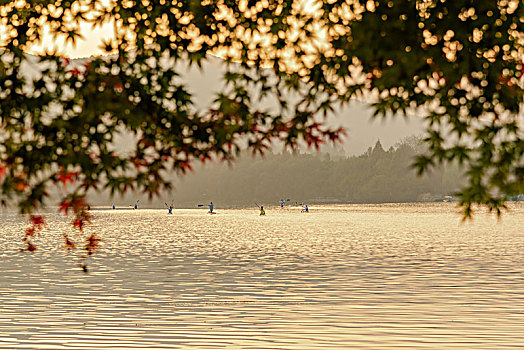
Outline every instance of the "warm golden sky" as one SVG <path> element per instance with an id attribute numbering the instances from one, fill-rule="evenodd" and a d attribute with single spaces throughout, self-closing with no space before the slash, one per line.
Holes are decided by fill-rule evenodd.
<path id="1" fill-rule="evenodd" d="M 101 44 L 104 39 L 109 39 L 113 37 L 113 24 L 109 23 L 100 28 L 93 29 L 90 24 L 85 23 L 82 27 L 83 40 L 79 40 L 74 46 L 70 44 L 65 45 L 64 40 L 58 40 L 52 39 L 50 35 L 44 35 L 42 42 L 42 44 L 33 46 L 30 53 L 37 54 L 47 50 L 58 49 L 58 51 L 68 57 L 75 58 L 88 57 L 92 55 L 97 55 L 105 53 L 100 47 Z M 301 0 L 301 10 L 307 12 L 316 11 L 319 7 L 314 5 L 316 0 Z M 103 2 L 106 6 L 111 2 L 108 0 L 104 0 Z"/>
<path id="2" fill-rule="evenodd" d="M 102 27 L 92 29 L 90 24 L 84 24 L 82 27 L 82 33 L 85 39 L 78 40 L 75 46 L 70 45 L 72 44 L 65 45 L 63 40 L 54 40 L 49 36 L 44 36 L 42 44 L 34 46 L 31 51 L 33 53 L 41 53 L 42 51 L 56 49 L 67 56 L 73 58 L 87 57 L 94 55 L 102 54 L 103 52 L 100 47 L 102 40 L 111 38 L 113 35 L 113 27 L 111 24 L 107 24 Z"/>

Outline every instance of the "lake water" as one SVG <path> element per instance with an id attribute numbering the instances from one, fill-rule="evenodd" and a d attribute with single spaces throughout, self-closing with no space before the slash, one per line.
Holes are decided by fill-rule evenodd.
<path id="1" fill-rule="evenodd" d="M 49 214 L 47 230 L 36 241 L 39 249 L 31 254 L 18 252 L 27 222 L 15 213 L 3 212 L 0 218 L 0 349 L 177 349 L 323 349 L 459 348 L 470 349 L 523 347 L 524 340 L 524 204 L 515 202 L 501 220 L 482 212 L 477 213 L 473 221 L 464 224 L 453 203 L 330 206 L 312 207 L 310 214 L 301 214 L 297 208 L 268 208 L 266 217 L 259 217 L 257 210 L 218 210 L 219 215 L 207 215 L 205 210 L 175 210 L 172 216 L 165 210 L 140 210 L 92 211 L 96 219 L 86 232 L 97 232 L 103 240 L 100 249 L 89 262 L 89 274 L 84 274 L 77 265 L 80 252 L 68 253 L 62 249 L 61 233 L 73 231 L 61 215 Z"/>

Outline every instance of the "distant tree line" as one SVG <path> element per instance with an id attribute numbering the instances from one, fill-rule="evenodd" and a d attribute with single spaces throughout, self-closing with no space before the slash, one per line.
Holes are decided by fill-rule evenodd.
<path id="1" fill-rule="evenodd" d="M 293 154 L 286 152 L 259 157 L 244 157 L 231 167 L 226 164 L 215 164 L 197 169 L 194 173 L 183 177 L 176 186 L 175 201 L 179 206 L 192 206 L 195 202 L 212 201 L 222 206 L 252 206 L 255 202 L 268 205 L 278 205 L 279 199 L 291 199 L 290 203 L 369 203 L 427 201 L 439 200 L 459 189 L 461 185 L 461 178 L 459 168 L 454 166 L 440 167 L 420 177 L 412 167 L 414 158 L 423 151 L 421 142 L 414 137 L 405 139 L 386 151 L 379 141 L 365 153 L 359 156 L 333 158 L 326 154 Z"/>

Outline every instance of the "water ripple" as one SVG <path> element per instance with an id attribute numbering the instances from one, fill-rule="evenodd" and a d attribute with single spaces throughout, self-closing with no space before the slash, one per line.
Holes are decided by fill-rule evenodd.
<path id="1" fill-rule="evenodd" d="M 411 348 L 415 349 L 521 347 L 524 328 L 524 205 L 516 203 L 501 221 L 480 212 L 472 222 L 462 223 L 454 207 L 447 204 L 411 204 L 328 206 L 311 208 L 311 214 L 300 214 L 297 209 L 268 208 L 267 217 L 259 217 L 255 210 L 225 210 L 211 217 L 200 210 L 175 210 L 174 215 L 167 215 L 165 210 L 113 211 L 94 211 L 94 224 L 87 229 L 103 237 L 101 248 L 90 261 L 90 274 L 82 274 L 77 265 L 78 254 L 64 252 L 60 246 L 63 231 L 73 234 L 65 218 L 55 214 L 49 214 L 47 230 L 35 240 L 40 249 L 32 254 L 20 253 L 22 235 L 26 224 L 24 219 L 11 212 L 1 212 L 0 243 L 0 349 L 156 349 L 199 348 L 286 349 Z"/>

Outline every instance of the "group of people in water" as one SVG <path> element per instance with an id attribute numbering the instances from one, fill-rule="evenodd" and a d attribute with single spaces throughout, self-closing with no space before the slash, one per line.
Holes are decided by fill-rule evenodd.
<path id="1" fill-rule="evenodd" d="M 207 206 L 209 209 L 208 213 L 211 214 L 216 214 L 216 212 L 214 212 L 214 205 L 212 201 L 208 204 L 198 204 L 198 208 L 199 207 Z M 174 206 L 174 202 L 173 200 L 169 206 L 166 201 L 165 205 L 168 211 L 168 215 L 173 213 Z M 262 204 L 260 207 L 258 204 L 256 204 L 259 208 L 260 212 L 260 216 L 262 216 L 266 214 L 265 210 Z M 309 213 L 309 209 L 307 204 L 304 204 L 304 206 L 301 210 L 301 213 Z M 288 199 L 286 200 L 280 200 L 280 209 L 284 208 L 287 201 L 291 201 Z M 137 200 L 134 205 L 129 205 L 134 208 L 132 209 L 137 211 L 138 207 L 139 200 Z M 114 202 L 112 205 L 112 209 L 115 210 L 116 208 Z M 298 202 L 295 202 L 295 206 L 299 206 Z"/>
<path id="2" fill-rule="evenodd" d="M 265 209 L 264 209 L 263 205 L 261 205 L 259 206 L 256 202 L 257 207 L 259 207 L 260 213 L 259 215 L 262 216 L 266 215 Z M 206 206 L 209 206 L 209 212 L 207 213 L 214 214 L 213 209 L 214 209 L 214 205 L 213 202 L 209 202 L 211 203 Z M 301 210 L 301 213 L 309 213 L 309 209 L 307 204 L 304 204 L 304 206 Z M 284 208 L 286 201 L 284 200 L 280 200 L 280 207 L 281 209 Z M 298 203 L 297 202 L 294 204 L 298 206 Z M 289 200 L 290 199 L 286 200 L 289 201 Z M 171 213 L 171 211 L 168 212 Z"/>
<path id="3" fill-rule="evenodd" d="M 259 208 L 260 212 L 260 216 L 264 216 L 266 213 L 262 204 L 260 207 L 257 203 L 255 203 Z M 304 204 L 304 206 L 301 210 L 301 213 L 309 213 L 309 209 L 307 204 Z M 280 200 L 280 208 L 283 209 L 285 205 L 286 202 L 290 200 L 289 199 L 287 200 Z M 295 206 L 299 206 L 298 202 L 295 202 Z"/>

